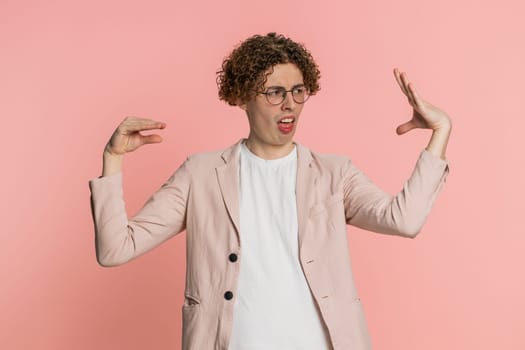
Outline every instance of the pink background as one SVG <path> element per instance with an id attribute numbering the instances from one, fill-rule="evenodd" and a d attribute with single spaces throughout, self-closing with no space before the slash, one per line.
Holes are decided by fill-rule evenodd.
<path id="1" fill-rule="evenodd" d="M 88 180 L 100 175 L 103 147 L 116 126 L 128 114 L 167 122 L 162 145 L 149 145 L 126 157 L 124 168 L 125 194 L 129 214 L 134 214 L 190 153 L 226 147 L 247 134 L 248 126 L 242 111 L 218 101 L 214 74 L 233 46 L 254 33 L 282 32 L 309 47 L 320 66 L 322 91 L 306 105 L 296 140 L 316 150 L 347 155 L 377 183 L 391 193 L 397 192 L 410 173 L 419 152 L 425 146 L 430 133 L 419 130 L 397 137 L 395 127 L 408 119 L 411 111 L 391 72 L 395 65 L 406 71 L 422 97 L 447 111 L 455 122 L 449 150 L 451 174 L 420 236 L 413 240 L 374 234 L 349 227 L 350 248 L 358 285 L 375 349 L 525 349 L 525 316 L 524 229 L 518 226 L 525 179 L 522 133 L 524 129 L 524 5 L 520 0 L 478 1 L 325 1 L 142 1 L 4 1 L 0 2 L 0 110 L 3 130 L 0 150 L 4 169 L 1 174 L 0 293 L 0 349 L 179 349 L 185 268 L 184 233 L 125 266 L 107 269 L 96 265 L 94 235 L 89 203 Z"/>

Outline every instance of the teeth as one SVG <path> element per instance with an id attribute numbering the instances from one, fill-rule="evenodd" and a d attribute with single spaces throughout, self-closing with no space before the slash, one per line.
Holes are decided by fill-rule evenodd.
<path id="1" fill-rule="evenodd" d="M 289 123 L 293 122 L 293 118 L 287 118 L 280 121 L 282 123 Z"/>

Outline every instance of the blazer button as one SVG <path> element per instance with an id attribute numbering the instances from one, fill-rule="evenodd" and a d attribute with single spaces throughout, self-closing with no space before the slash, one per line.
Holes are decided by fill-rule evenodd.
<path id="1" fill-rule="evenodd" d="M 232 262 L 236 262 L 238 258 L 237 254 L 233 253 L 229 255 L 229 261 Z"/>
<path id="2" fill-rule="evenodd" d="M 224 298 L 227 300 L 231 300 L 233 297 L 233 293 L 231 291 L 227 291 L 226 293 L 225 291 Z"/>

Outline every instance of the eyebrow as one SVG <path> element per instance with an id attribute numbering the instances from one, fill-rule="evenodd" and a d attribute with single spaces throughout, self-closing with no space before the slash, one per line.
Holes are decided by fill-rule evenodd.
<path id="1" fill-rule="evenodd" d="M 277 88 L 281 88 L 286 89 L 285 87 L 278 85 L 274 85 L 266 87 L 266 89 Z M 291 89 L 293 89 L 299 87 L 306 86 L 304 85 L 306 84 L 303 83 L 299 84 L 293 85 Z"/>

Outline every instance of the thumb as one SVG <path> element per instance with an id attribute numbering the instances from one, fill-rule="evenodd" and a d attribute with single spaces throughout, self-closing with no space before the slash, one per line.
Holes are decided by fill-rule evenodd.
<path id="1" fill-rule="evenodd" d="M 142 138 L 142 144 L 160 143 L 163 140 L 161 136 L 159 135 L 154 134 L 150 135 L 144 135 Z"/>
<path id="2" fill-rule="evenodd" d="M 407 132 L 415 128 L 416 128 L 416 126 L 413 122 L 412 120 L 398 126 L 396 129 L 396 133 L 399 135 L 405 134 Z"/>

